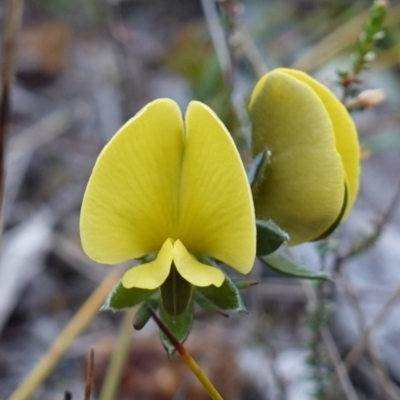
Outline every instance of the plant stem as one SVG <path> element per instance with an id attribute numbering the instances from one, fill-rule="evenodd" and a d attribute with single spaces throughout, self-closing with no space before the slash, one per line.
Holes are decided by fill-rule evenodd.
<path id="1" fill-rule="evenodd" d="M 220 394 L 196 362 L 185 348 L 176 338 L 169 329 L 159 317 L 151 307 L 147 308 L 158 326 L 167 337 L 181 356 L 183 360 L 188 366 L 198 379 L 204 388 L 213 400 L 224 400 Z"/>
<path id="2" fill-rule="evenodd" d="M 106 376 L 100 392 L 99 400 L 111 400 L 116 399 L 117 391 L 126 362 L 128 357 L 131 340 L 131 325 L 132 319 L 137 310 L 137 306 L 126 312 L 121 324 L 116 344 L 111 361 L 107 370 Z"/>
<path id="3" fill-rule="evenodd" d="M 45 354 L 34 367 L 33 369 L 11 396 L 9 400 L 25 400 L 30 398 L 38 387 L 46 378 L 53 369 L 70 346 L 73 340 L 84 330 L 97 314 L 100 307 L 111 290 L 121 277 L 123 272 L 119 269 L 117 269 L 107 276 L 86 301 L 59 335 Z"/>

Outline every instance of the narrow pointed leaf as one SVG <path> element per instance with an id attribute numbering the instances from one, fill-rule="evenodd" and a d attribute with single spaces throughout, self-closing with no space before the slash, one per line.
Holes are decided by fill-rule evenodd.
<path id="1" fill-rule="evenodd" d="M 210 300 L 204 296 L 204 295 L 197 291 L 195 291 L 194 294 L 194 300 L 199 306 L 208 311 L 222 314 L 224 316 L 228 317 L 229 315 L 223 311 L 218 307 Z"/>
<path id="2" fill-rule="evenodd" d="M 101 311 L 109 310 L 112 311 L 120 311 L 128 309 L 141 303 L 146 300 L 151 296 L 156 293 L 156 290 L 151 290 L 136 288 L 127 289 L 123 287 L 121 281 L 113 288 L 106 300 L 101 308 Z"/>
<path id="3" fill-rule="evenodd" d="M 237 289 L 242 290 L 247 289 L 258 284 L 259 282 L 255 280 L 241 279 L 233 279 L 232 281 L 234 285 L 235 285 Z"/>
<path id="4" fill-rule="evenodd" d="M 191 301 L 187 308 L 185 312 L 179 315 L 172 316 L 167 312 L 161 304 L 160 309 L 160 316 L 162 320 L 167 326 L 180 343 L 184 343 L 190 332 L 192 327 L 193 322 L 194 312 L 193 301 Z M 161 341 L 167 352 L 169 357 L 171 358 L 175 352 L 175 348 L 168 338 L 161 332 L 160 333 Z"/>
<path id="5" fill-rule="evenodd" d="M 266 178 L 266 168 L 270 161 L 270 151 L 266 148 L 254 158 L 250 166 L 247 176 L 252 190 L 256 190 Z"/>
<path id="6" fill-rule="evenodd" d="M 200 293 L 213 303 L 216 307 L 221 309 L 225 311 L 242 311 L 246 312 L 247 311 L 244 305 L 239 291 L 230 278 L 226 276 L 225 280 L 221 287 L 217 287 L 212 285 L 207 287 L 202 288 L 198 287 L 194 289 Z"/>
<path id="7" fill-rule="evenodd" d="M 257 232 L 257 256 L 267 255 L 273 252 L 279 248 L 283 244 L 289 241 L 289 235 L 285 232 L 279 227 L 271 220 L 266 221 L 260 220 L 256 220 Z"/>
<path id="8" fill-rule="evenodd" d="M 286 256 L 280 253 L 276 253 L 266 256 L 258 257 L 264 264 L 275 271 L 288 276 L 306 279 L 327 280 L 333 281 L 330 275 L 324 272 L 318 272 L 312 271 L 296 263 L 292 260 Z"/>

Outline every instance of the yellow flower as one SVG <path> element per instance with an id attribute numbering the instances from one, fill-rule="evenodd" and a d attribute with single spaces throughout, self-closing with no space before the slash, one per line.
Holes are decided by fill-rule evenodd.
<path id="1" fill-rule="evenodd" d="M 289 245 L 295 245 L 306 241 L 315 240 L 327 234 L 337 223 L 346 218 L 354 203 L 358 192 L 360 149 L 356 130 L 353 122 L 346 109 L 330 90 L 303 72 L 289 69 L 276 69 L 260 79 L 253 92 L 250 105 L 251 118 L 253 126 L 252 147 L 253 154 L 257 155 L 267 147 L 271 153 L 270 164 L 267 168 L 265 180 L 258 189 L 254 199 L 257 218 L 273 220 L 290 235 Z"/>
<path id="2" fill-rule="evenodd" d="M 232 139 L 224 126 L 213 112 L 200 102 L 191 102 L 187 110 L 184 125 L 179 107 L 173 100 L 159 99 L 149 104 L 122 127 L 102 151 L 97 161 L 89 181 L 83 201 L 80 224 L 81 237 L 84 250 L 89 257 L 100 263 L 112 264 L 152 254 L 157 255 L 153 261 L 136 266 L 127 271 L 123 277 L 122 283 L 125 288 L 155 289 L 161 286 L 167 278 L 173 264 L 184 279 L 195 286 L 222 285 L 225 277 L 221 270 L 200 261 L 202 256 L 208 256 L 224 262 L 242 273 L 248 273 L 252 267 L 255 256 L 255 221 L 251 193 L 240 157 Z"/>

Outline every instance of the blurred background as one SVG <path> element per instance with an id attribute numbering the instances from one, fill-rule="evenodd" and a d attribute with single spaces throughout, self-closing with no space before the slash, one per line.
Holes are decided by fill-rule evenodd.
<path id="1" fill-rule="evenodd" d="M 97 155 L 120 126 L 146 103 L 161 96 L 175 99 L 183 109 L 194 98 L 210 105 L 230 129 L 248 164 L 249 121 L 245 110 L 253 86 L 262 72 L 281 66 L 305 70 L 341 95 L 337 71 L 350 69 L 355 44 L 368 17 L 371 1 L 311 0 L 244 0 L 235 3 L 233 19 L 222 14 L 213 1 L 151 0 L 26 0 L 14 84 L 11 95 L 12 109 L 7 150 L 3 240 L 0 261 L 0 399 L 7 399 L 111 269 L 94 263 L 83 254 L 79 237 L 79 212 L 83 193 Z M 311 269 L 318 270 L 327 259 L 345 254 L 334 286 L 330 287 L 322 305 L 315 284 L 277 275 L 257 264 L 250 276 L 260 283 L 243 294 L 250 313 L 225 317 L 199 310 L 188 347 L 225 399 L 305 400 L 310 399 L 400 399 L 400 207 L 396 208 L 400 173 L 400 2 L 392 1 L 384 25 L 386 34 L 379 42 L 377 56 L 360 76 L 359 89 L 383 89 L 387 99 L 376 107 L 353 113 L 364 148 L 361 193 L 351 217 L 332 238 L 320 244 L 306 244 L 292 250 L 292 256 Z M 151 321 L 142 332 L 132 332 L 132 342 L 116 399 L 208 399 L 207 395 L 177 356 L 170 363 L 158 339 L 157 327 Z M 114 346 L 122 315 L 101 312 L 75 341 L 34 395 L 33 399 L 62 399 L 65 391 L 70 391 L 74 400 L 83 398 L 88 351 L 95 348 L 94 397 L 98 396 Z M 363 344 L 347 370 L 341 361 L 355 345 Z M 0 2 L 0 26 L 4 32 L 7 1 Z M 218 34 L 222 30 L 222 44 L 218 45 Z M 350 251 L 361 242 L 359 252 Z M 220 26 L 214 17 L 222 15 Z"/>

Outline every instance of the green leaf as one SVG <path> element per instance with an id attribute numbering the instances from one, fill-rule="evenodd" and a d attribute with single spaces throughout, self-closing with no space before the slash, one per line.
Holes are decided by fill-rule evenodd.
<path id="1" fill-rule="evenodd" d="M 194 300 L 199 306 L 208 311 L 212 312 L 216 312 L 221 314 L 226 317 L 230 316 L 218 307 L 210 300 L 198 291 L 196 289 L 194 292 Z"/>
<path id="2" fill-rule="evenodd" d="M 174 264 L 173 264 L 169 275 L 165 282 L 160 286 L 162 303 L 164 310 L 173 316 L 177 316 L 184 313 L 188 307 L 192 297 L 192 285 L 181 276 L 178 272 Z"/>
<path id="3" fill-rule="evenodd" d="M 133 321 L 133 326 L 135 330 L 141 330 L 147 323 L 151 317 L 151 315 L 147 307 L 151 307 L 155 311 L 158 307 L 160 298 L 159 293 L 156 293 L 141 305 L 139 309 L 134 316 Z"/>
<path id="4" fill-rule="evenodd" d="M 221 287 L 217 287 L 213 285 L 206 287 L 196 287 L 194 291 L 197 291 L 213 303 L 215 307 L 225 311 L 242 311 L 247 312 L 238 289 L 229 277 L 225 275 L 225 279 Z"/>
<path id="5" fill-rule="evenodd" d="M 296 263 L 284 255 L 278 252 L 279 253 L 274 253 L 267 256 L 259 257 L 260 260 L 267 266 L 275 271 L 288 276 L 293 277 L 308 279 L 326 280 L 333 281 L 330 275 L 324 272 L 316 272 L 309 270 L 302 266 Z"/>
<path id="6" fill-rule="evenodd" d="M 192 327 L 193 321 L 194 312 L 193 301 L 190 302 L 185 312 L 179 315 L 172 316 L 161 305 L 160 310 L 160 316 L 162 320 L 167 326 L 180 343 L 184 343 L 190 332 Z M 161 341 L 167 352 L 169 357 L 171 358 L 175 352 L 175 348 L 166 336 L 161 332 L 160 333 Z"/>
<path id="7" fill-rule="evenodd" d="M 271 220 L 266 221 L 260 220 L 256 220 L 257 234 L 257 255 L 260 256 L 267 255 L 273 252 L 278 249 L 281 245 L 289 240 L 289 235 L 285 232 Z"/>
<path id="8" fill-rule="evenodd" d="M 146 300 L 158 290 L 151 290 L 136 288 L 126 289 L 128 288 L 123 287 L 121 281 L 112 289 L 106 300 L 100 310 L 103 311 L 107 310 L 116 311 L 120 311 L 128 309 L 141 303 Z"/>
<path id="9" fill-rule="evenodd" d="M 263 152 L 259 153 L 253 160 L 248 172 L 248 179 L 251 187 L 253 191 L 256 191 L 261 184 L 266 178 L 266 168 L 269 163 L 270 165 L 270 152 L 266 146 Z"/>

